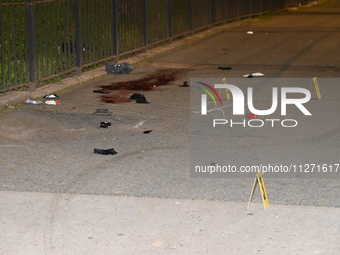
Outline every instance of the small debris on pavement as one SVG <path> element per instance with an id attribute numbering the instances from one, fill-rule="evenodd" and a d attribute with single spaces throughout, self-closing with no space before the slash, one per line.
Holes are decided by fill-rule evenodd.
<path id="1" fill-rule="evenodd" d="M 132 100 L 136 100 L 136 103 L 141 103 L 148 104 L 149 102 L 148 103 L 144 95 L 142 94 L 133 93 L 135 94 L 131 95 L 129 99 Z"/>
<path id="2" fill-rule="evenodd" d="M 112 113 L 107 110 L 109 109 L 98 109 L 92 114 L 95 115 L 108 116 L 112 116 Z"/>
<path id="3" fill-rule="evenodd" d="M 60 104 L 62 102 L 53 100 L 47 100 L 45 103 L 45 104 L 52 105 Z"/>
<path id="4" fill-rule="evenodd" d="M 55 94 L 48 94 L 50 95 L 45 95 L 44 98 L 47 99 L 52 99 L 61 98 L 57 95 Z"/>
<path id="5" fill-rule="evenodd" d="M 107 128 L 111 127 L 111 122 L 100 122 L 100 123 L 99 127 L 103 128 Z"/>
<path id="6" fill-rule="evenodd" d="M 131 100 L 136 100 L 142 97 L 144 95 L 135 93 L 133 94 L 128 98 Z"/>
<path id="7" fill-rule="evenodd" d="M 221 66 L 217 68 L 220 70 L 232 70 L 232 68 L 230 67 L 221 67 Z"/>
<path id="8" fill-rule="evenodd" d="M 118 153 L 113 149 L 115 148 L 107 149 L 96 149 L 95 147 L 94 152 L 95 154 L 108 155 L 114 155 Z"/>
<path id="9" fill-rule="evenodd" d="M 107 62 L 105 66 L 105 70 L 107 73 L 114 74 L 124 74 L 129 73 L 133 70 L 133 66 L 130 64 L 126 62 L 119 64 L 117 64 L 113 62 Z"/>
<path id="10" fill-rule="evenodd" d="M 149 101 L 148 103 L 144 95 L 142 97 L 136 100 L 136 103 L 143 104 L 149 104 Z"/>
<path id="11" fill-rule="evenodd" d="M 189 87 L 189 85 L 187 81 L 184 81 L 182 85 L 179 87 Z"/>
<path id="12" fill-rule="evenodd" d="M 247 31 L 247 34 L 253 34 L 253 31 Z"/>
<path id="13" fill-rule="evenodd" d="M 153 131 L 151 130 L 147 130 L 142 133 L 147 134 Z"/>
<path id="14" fill-rule="evenodd" d="M 110 92 L 102 90 L 93 90 L 94 93 L 107 94 L 111 93 Z"/>
<path id="15" fill-rule="evenodd" d="M 265 75 L 262 73 L 251 73 L 253 74 L 247 74 L 242 76 L 246 78 L 258 77 L 262 77 Z"/>
<path id="16" fill-rule="evenodd" d="M 134 128 L 138 128 L 144 124 L 147 120 L 141 120 L 143 121 L 139 121 L 134 127 Z"/>
<path id="17" fill-rule="evenodd" d="M 35 100 L 31 99 L 28 99 L 24 101 L 26 103 L 38 105 L 38 104 L 42 104 L 42 102 L 40 101 Z"/>

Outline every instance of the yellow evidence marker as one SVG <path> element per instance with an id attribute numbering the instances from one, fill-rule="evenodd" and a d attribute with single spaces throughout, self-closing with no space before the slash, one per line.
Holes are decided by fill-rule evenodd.
<path id="1" fill-rule="evenodd" d="M 250 204 L 252 201 L 258 182 L 259 184 L 260 189 L 261 193 L 261 196 L 263 201 L 264 209 L 267 209 L 269 205 L 268 197 L 267 194 L 265 186 L 264 181 L 262 174 L 262 170 L 258 172 L 255 178 L 253 186 L 250 197 L 248 204 L 247 209 L 249 209 Z"/>
<path id="2" fill-rule="evenodd" d="M 231 97 L 230 94 L 229 90 L 226 88 L 225 87 L 225 92 L 228 100 L 230 100 Z M 225 76 L 222 80 L 223 85 L 224 84 L 228 84 L 227 83 Z M 220 89 L 219 90 L 219 94 L 221 94 L 221 92 L 222 88 Z"/>
<path id="3" fill-rule="evenodd" d="M 310 92 L 312 92 L 313 86 L 313 84 L 316 91 L 318 99 L 321 99 L 321 94 L 317 79 L 315 76 L 312 81 L 312 83 L 310 87 Z"/>

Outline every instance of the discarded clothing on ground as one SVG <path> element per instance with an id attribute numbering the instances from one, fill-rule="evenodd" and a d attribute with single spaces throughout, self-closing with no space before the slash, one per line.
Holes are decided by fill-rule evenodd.
<path id="1" fill-rule="evenodd" d="M 146 104 L 148 103 L 144 95 L 143 94 L 139 94 L 135 93 L 131 95 L 129 99 L 132 100 L 136 100 L 136 103 L 146 103 Z"/>
<path id="2" fill-rule="evenodd" d="M 96 154 L 107 155 L 114 155 L 118 153 L 112 148 L 110 149 L 94 149 L 94 153 Z"/>
<path id="3" fill-rule="evenodd" d="M 129 73 L 133 70 L 133 66 L 130 64 L 126 62 L 119 64 L 117 64 L 113 62 L 107 62 L 105 66 L 105 70 L 107 73 L 114 74 L 125 74 Z"/>

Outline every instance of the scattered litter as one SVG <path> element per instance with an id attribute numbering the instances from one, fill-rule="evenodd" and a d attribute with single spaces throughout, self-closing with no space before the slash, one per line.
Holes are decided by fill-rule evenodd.
<path id="1" fill-rule="evenodd" d="M 253 34 L 253 31 L 247 31 L 247 34 Z"/>
<path id="2" fill-rule="evenodd" d="M 109 109 L 98 109 L 92 114 L 95 115 L 108 116 L 112 116 L 112 113 L 107 110 Z"/>
<path id="3" fill-rule="evenodd" d="M 7 104 L 5 107 L 5 108 L 14 109 L 15 107 Z M 1 161 L 0 160 L 0 162 L 1 162 Z"/>
<path id="4" fill-rule="evenodd" d="M 100 123 L 99 127 L 103 128 L 107 128 L 111 127 L 111 122 L 100 122 Z"/>
<path id="5" fill-rule="evenodd" d="M 133 93 L 135 94 L 131 95 L 129 99 L 132 100 L 136 100 L 136 103 L 141 103 L 148 104 L 149 102 L 148 103 L 144 95 L 143 94 L 139 94 Z"/>
<path id="6" fill-rule="evenodd" d="M 129 73 L 133 70 L 133 66 L 130 64 L 126 62 L 119 64 L 117 64 L 113 62 L 107 62 L 105 66 L 105 70 L 107 73 L 114 74 L 124 74 Z"/>
<path id="7" fill-rule="evenodd" d="M 242 76 L 246 78 L 258 77 L 262 77 L 265 75 L 262 73 L 251 73 L 253 74 L 247 74 Z"/>
<path id="8" fill-rule="evenodd" d="M 142 120 L 144 121 L 141 121 L 134 126 L 134 128 L 138 128 L 144 124 L 147 120 Z"/>
<path id="9" fill-rule="evenodd" d="M 53 100 L 47 100 L 45 103 L 45 104 L 52 105 L 60 104 L 62 102 Z"/>
<path id="10" fill-rule="evenodd" d="M 41 101 L 37 101 L 32 99 L 28 99 L 23 102 L 27 103 L 34 104 L 36 105 L 41 104 L 43 103 Z"/>
<path id="11" fill-rule="evenodd" d="M 52 99 L 61 98 L 57 95 L 55 94 L 51 94 L 49 95 L 45 95 L 44 98 L 47 99 Z"/>
<path id="12" fill-rule="evenodd" d="M 131 100 L 135 100 L 139 99 L 144 95 L 135 93 L 133 94 L 128 98 Z"/>
<path id="13" fill-rule="evenodd" d="M 182 85 L 179 87 L 189 87 L 189 85 L 187 81 L 184 81 Z"/>
<path id="14" fill-rule="evenodd" d="M 149 102 L 148 103 L 144 95 L 142 97 L 136 100 L 136 103 L 144 104 L 148 104 Z"/>
<path id="15" fill-rule="evenodd" d="M 230 67 L 218 67 L 219 70 L 232 70 L 232 68 Z"/>
<path id="16" fill-rule="evenodd" d="M 147 130 L 142 133 L 147 134 L 153 131 L 151 130 Z"/>
<path id="17" fill-rule="evenodd" d="M 96 154 L 107 155 L 114 155 L 118 153 L 113 149 L 115 148 L 110 148 L 112 149 L 94 149 L 94 153 Z"/>
<path id="18" fill-rule="evenodd" d="M 107 94 L 111 93 L 110 92 L 102 90 L 93 90 L 94 93 Z"/>
<path id="19" fill-rule="evenodd" d="M 258 117 L 258 115 L 252 113 L 248 113 L 250 114 L 247 114 L 247 118 L 248 117 L 252 119 L 257 119 Z"/>

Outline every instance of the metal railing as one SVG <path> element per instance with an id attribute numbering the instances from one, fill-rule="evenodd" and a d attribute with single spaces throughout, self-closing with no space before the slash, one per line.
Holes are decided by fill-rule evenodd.
<path id="1" fill-rule="evenodd" d="M 64 74 L 75 72 L 79 75 L 85 68 L 111 60 L 117 61 L 125 55 L 140 52 L 144 52 L 158 44 L 170 42 L 174 39 L 192 34 L 196 31 L 209 28 L 213 25 L 221 24 L 230 21 L 254 16 L 296 5 L 302 1 L 294 0 L 95 0 L 3 0 L 0 4 L 0 92 L 6 91 L 28 86 L 34 92 L 37 83 Z"/>

